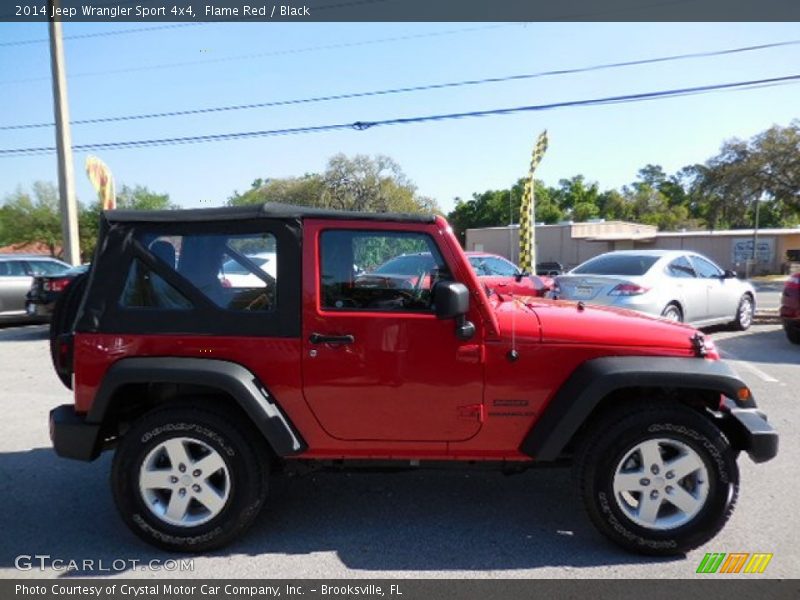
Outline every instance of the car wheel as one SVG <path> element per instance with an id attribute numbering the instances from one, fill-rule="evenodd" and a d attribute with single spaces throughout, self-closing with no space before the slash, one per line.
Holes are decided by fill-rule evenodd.
<path id="1" fill-rule="evenodd" d="M 123 519 L 132 531 L 147 542 L 166 550 L 196 552 L 218 548 L 230 542 L 247 529 L 259 513 L 266 497 L 267 488 L 268 456 L 265 445 L 249 425 L 211 408 L 189 404 L 155 410 L 136 421 L 120 442 L 113 461 L 111 481 L 115 502 Z"/>
<path id="2" fill-rule="evenodd" d="M 752 324 L 754 313 L 754 304 L 753 299 L 749 294 L 745 294 L 740 300 L 738 305 L 735 319 L 731 324 L 732 329 L 742 331 L 749 329 Z"/>
<path id="3" fill-rule="evenodd" d="M 786 323 L 784 323 L 784 330 L 789 341 L 794 344 L 800 344 L 800 327 Z"/>
<path id="4" fill-rule="evenodd" d="M 722 433 L 700 414 L 684 406 L 664 403 L 652 403 L 633 410 L 614 412 L 586 438 L 578 452 L 576 470 L 581 495 L 590 518 L 599 531 L 627 550 L 654 555 L 672 555 L 684 553 L 710 540 L 725 525 L 733 510 L 738 492 L 738 470 L 735 460 L 735 453 Z"/>
<path id="5" fill-rule="evenodd" d="M 675 322 L 683 322 L 683 315 L 680 307 L 673 303 L 669 303 L 662 312 L 661 316 L 666 319 Z"/>

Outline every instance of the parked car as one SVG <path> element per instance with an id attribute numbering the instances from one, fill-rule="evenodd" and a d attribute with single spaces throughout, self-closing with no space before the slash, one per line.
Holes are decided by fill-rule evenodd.
<path id="1" fill-rule="evenodd" d="M 233 542 L 254 522 L 268 495 L 270 473 L 307 469 L 401 469 L 450 466 L 492 468 L 509 473 L 552 463 L 573 464 L 580 497 L 598 531 L 628 550 L 659 555 L 681 554 L 707 542 L 723 528 L 736 504 L 739 483 L 738 456 L 746 452 L 756 463 L 772 459 L 778 452 L 778 434 L 756 406 L 751 390 L 720 357 L 712 342 L 691 327 L 624 311 L 531 297 L 520 303 L 499 294 L 487 295 L 448 223 L 441 216 L 350 213 L 270 204 L 184 211 L 105 211 L 92 271 L 70 285 L 57 303 L 51 326 L 55 372 L 74 393 L 73 401 L 50 411 L 50 435 L 59 456 L 90 461 L 114 447 L 110 484 L 120 517 L 136 535 L 159 547 L 182 552 L 203 552 Z M 278 254 L 278 277 L 251 288 L 224 287 L 217 276 L 226 255 L 253 269 L 237 250 L 268 235 Z M 431 277 L 430 287 L 357 287 L 354 265 L 387 264 L 378 276 Z M 181 248 L 177 261 L 157 259 L 153 236 L 166 236 Z M 66 495 L 49 503 L 56 512 L 73 500 Z M 165 300 L 168 288 L 183 301 Z M 97 494 L 83 502 L 103 503 Z M 426 248 L 413 256 L 400 253 Z"/>
<path id="2" fill-rule="evenodd" d="M 736 272 L 723 270 L 706 257 L 691 252 L 663 250 L 633 250 L 604 253 L 583 263 L 566 274 L 556 278 L 553 291 L 554 297 L 633 310 L 700 327 L 722 324 L 729 324 L 736 329 L 745 330 L 751 326 L 755 309 L 755 292 L 751 283 L 737 279 Z"/>
<path id="3" fill-rule="evenodd" d="M 780 310 L 780 314 L 782 321 L 784 330 L 789 341 L 795 344 L 800 344 L 800 273 L 795 273 L 788 279 L 784 285 Z"/>
<path id="4" fill-rule="evenodd" d="M 536 264 L 536 274 L 540 276 L 553 277 L 563 274 L 565 269 L 561 263 L 557 262 L 541 262 Z"/>
<path id="5" fill-rule="evenodd" d="M 26 296 L 26 312 L 28 316 L 49 319 L 52 315 L 56 300 L 76 277 L 88 271 L 89 265 L 81 265 L 56 274 L 45 274 L 34 276 L 31 287 Z"/>
<path id="6" fill-rule="evenodd" d="M 521 296 L 533 296 L 544 297 L 551 287 L 552 279 L 524 273 L 518 266 L 505 258 L 497 255 L 487 253 L 470 251 L 466 253 L 469 261 L 482 283 L 500 293 L 508 293 Z"/>
<path id="7" fill-rule="evenodd" d="M 252 255 L 247 255 L 247 257 L 259 271 L 258 273 L 253 272 L 247 267 L 234 259 L 230 259 L 224 262 L 219 274 L 220 280 L 224 286 L 238 288 L 258 286 L 262 285 L 264 276 L 270 277 L 274 280 L 277 275 L 277 265 L 276 254 L 273 252 L 265 252 Z"/>
<path id="8" fill-rule="evenodd" d="M 8 254 L 0 256 L 0 322 L 13 322 L 34 320 L 40 318 L 35 315 L 30 315 L 26 308 L 26 296 L 31 288 L 34 276 L 41 274 L 58 275 L 70 269 L 70 265 L 53 258 L 34 255 L 21 255 Z"/>

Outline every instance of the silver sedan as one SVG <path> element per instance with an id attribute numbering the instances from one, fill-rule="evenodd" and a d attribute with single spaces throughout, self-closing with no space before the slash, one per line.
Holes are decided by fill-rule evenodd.
<path id="1" fill-rule="evenodd" d="M 35 255 L 24 255 L 2 254 L 0 258 L 0 323 L 30 320 L 37 317 L 26 312 L 26 294 L 30 290 L 34 275 L 41 274 L 59 274 L 69 269 L 70 265 L 53 258 Z"/>
<path id="2" fill-rule="evenodd" d="M 633 310 L 702 327 L 727 323 L 739 330 L 748 329 L 752 323 L 755 306 L 755 291 L 750 283 L 738 279 L 735 272 L 723 270 L 707 258 L 693 252 L 661 250 L 633 250 L 606 253 L 586 261 L 566 274 L 555 278 L 553 297 Z"/>

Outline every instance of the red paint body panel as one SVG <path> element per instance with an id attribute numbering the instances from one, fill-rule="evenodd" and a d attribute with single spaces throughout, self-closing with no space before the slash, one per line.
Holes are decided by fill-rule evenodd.
<path id="1" fill-rule="evenodd" d="M 76 411 L 87 413 L 109 366 L 123 357 L 160 356 L 207 358 L 237 362 L 252 371 L 265 385 L 309 446 L 300 458 L 351 458 L 531 460 L 518 452 L 520 444 L 574 368 L 589 359 L 611 355 L 694 356 L 690 340 L 694 329 L 631 313 L 588 307 L 581 310 L 575 304 L 530 297 L 514 298 L 502 293 L 488 297 L 446 222 L 439 218 L 432 224 L 305 219 L 304 223 L 303 256 L 302 338 L 298 339 L 224 336 L 77 334 L 75 338 L 75 383 Z M 436 242 L 455 279 L 471 290 L 468 318 L 476 327 L 476 335 L 466 342 L 454 336 L 454 320 L 439 320 L 431 313 L 323 310 L 319 297 L 319 236 L 326 229 L 427 232 Z M 352 345 L 310 344 L 310 334 L 354 335 Z M 520 354 L 515 362 L 507 358 L 512 347 Z M 709 358 L 719 358 L 713 350 Z"/>

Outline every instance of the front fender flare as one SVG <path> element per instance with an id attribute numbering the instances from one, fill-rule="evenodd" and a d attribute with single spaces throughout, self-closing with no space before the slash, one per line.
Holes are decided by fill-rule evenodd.
<path id="1" fill-rule="evenodd" d="M 746 386 L 729 366 L 723 362 L 693 358 L 663 357 L 636 357 L 616 356 L 593 359 L 582 363 L 570 376 L 552 398 L 535 424 L 526 436 L 520 447 L 521 452 L 539 461 L 551 461 L 556 460 L 581 426 L 604 397 L 616 390 L 634 387 L 658 387 L 681 388 L 716 392 L 737 400 L 739 389 Z M 752 397 L 738 403 L 743 408 L 756 408 Z"/>
<path id="2" fill-rule="evenodd" d="M 124 385 L 158 383 L 201 385 L 217 389 L 231 396 L 245 412 L 278 456 L 290 456 L 299 454 L 307 450 L 307 445 L 266 388 L 251 371 L 238 363 L 212 359 L 169 357 L 125 358 L 114 363 L 107 372 L 86 419 L 87 424 L 102 425 L 110 407 L 114 393 Z"/>

